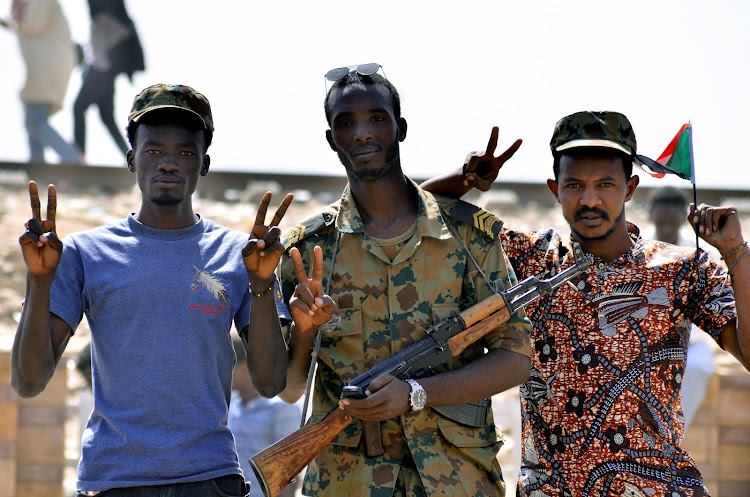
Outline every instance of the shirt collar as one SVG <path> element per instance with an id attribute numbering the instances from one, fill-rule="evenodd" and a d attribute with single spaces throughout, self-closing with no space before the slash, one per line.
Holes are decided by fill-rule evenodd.
<path id="1" fill-rule="evenodd" d="M 410 179 L 406 180 L 416 189 L 418 196 L 418 208 L 417 233 L 422 237 L 426 236 L 441 239 L 451 238 L 451 234 L 444 222 L 437 202 L 431 194 L 423 190 Z M 341 197 L 339 211 L 336 221 L 336 228 L 343 233 L 365 233 L 364 226 L 349 185 L 347 184 Z"/>
<path id="2" fill-rule="evenodd" d="M 623 265 L 632 262 L 634 262 L 645 259 L 643 240 L 641 236 L 640 229 L 634 224 L 626 220 L 626 222 L 628 233 L 634 244 L 627 252 L 621 255 L 615 260 L 611 262 L 611 264 L 618 265 Z M 567 251 L 566 256 L 569 252 L 572 256 L 572 233 L 564 246 Z M 591 257 L 594 260 L 600 260 L 600 258 L 583 250 L 584 254 Z"/>

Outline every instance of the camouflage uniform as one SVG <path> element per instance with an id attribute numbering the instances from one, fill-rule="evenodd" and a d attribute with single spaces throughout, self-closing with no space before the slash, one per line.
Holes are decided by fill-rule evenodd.
<path id="1" fill-rule="evenodd" d="M 324 255 L 324 286 L 327 282 L 337 234 L 341 232 L 329 294 L 340 308 L 330 324 L 324 326 L 315 382 L 311 422 L 316 422 L 337 405 L 342 388 L 350 380 L 422 338 L 427 327 L 490 296 L 491 291 L 441 217 L 436 199 L 414 185 L 419 193 L 419 207 L 416 233 L 408 240 L 392 262 L 366 233 L 348 186 L 339 201 L 293 229 L 286 235 L 287 247 L 297 246 L 308 266 L 313 247 L 320 245 Z M 385 454 L 371 459 L 365 454 L 362 422 L 355 418 L 308 468 L 303 492 L 309 495 L 392 496 L 398 479 L 408 495 L 451 496 L 504 495 L 504 485 L 496 455 L 504 440 L 496 429 L 490 408 L 483 427 L 473 427 L 460 424 L 429 408 L 380 423 Z M 499 243 L 494 239 L 501 223 L 493 216 L 474 207 L 475 224 L 488 227 L 486 232 L 454 219 L 452 223 L 490 280 L 502 278 L 507 286 L 516 281 Z M 523 314 L 515 314 L 509 322 L 466 349 L 459 357 L 438 368 L 438 372 L 454 369 L 482 355 L 484 349 L 507 349 L 530 357 L 528 335 L 530 324 Z M 291 295 L 296 284 L 290 259 L 285 257 L 280 268 L 285 295 Z M 447 213 L 459 212 L 469 204 L 454 201 L 443 204 Z"/>

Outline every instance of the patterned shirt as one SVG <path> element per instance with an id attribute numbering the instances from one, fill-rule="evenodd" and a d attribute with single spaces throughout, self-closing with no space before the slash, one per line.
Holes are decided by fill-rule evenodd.
<path id="1" fill-rule="evenodd" d="M 352 379 L 424 337 L 427 327 L 490 296 L 492 292 L 445 223 L 435 197 L 414 185 L 419 195 L 418 217 L 415 234 L 405 241 L 393 260 L 368 236 L 348 186 L 339 202 L 320 213 L 327 224 L 313 234 L 305 222 L 291 231 L 305 234 L 294 239 L 308 268 L 314 245 L 323 248 L 325 286 L 335 246 L 335 261 L 329 293 L 338 306 L 337 315 L 323 328 L 314 393 L 311 422 L 317 422 L 337 405 L 343 386 Z M 416 468 L 420 476 L 412 481 L 430 496 L 449 496 L 500 495 L 504 486 L 496 456 L 502 443 L 490 410 L 483 425 L 479 427 L 463 425 L 429 408 L 381 422 L 381 429 L 385 455 L 367 458 L 361 441 L 362 423 L 356 418 L 309 466 L 303 491 L 306 495 L 391 496 L 403 461 Z M 470 346 L 461 354 L 438 368 L 438 372 L 454 369 L 481 356 L 485 350 L 506 349 L 528 356 L 531 352 L 528 337 L 531 323 L 520 313 L 512 315 L 511 320 Z M 469 225 L 452 220 L 454 226 L 489 280 L 502 279 L 507 287 L 515 282 L 515 278 L 496 238 Z M 281 267 L 283 289 L 292 292 L 296 284 L 290 259 L 284 258 Z"/>
<path id="2" fill-rule="evenodd" d="M 531 497 L 556 496 L 697 496 L 708 495 L 693 459 L 682 449 L 683 423 L 680 393 L 691 321 L 717 340 L 722 329 L 736 317 L 733 292 L 725 279 L 725 273 L 703 250 L 697 258 L 695 249 L 683 248 L 656 241 L 642 240 L 635 225 L 627 224 L 635 246 L 610 264 L 596 257 L 590 270 L 525 310 L 535 327 L 532 332 L 533 364 L 530 380 L 521 386 L 522 418 L 522 456 L 518 495 Z M 500 237 L 517 275 L 547 277 L 573 264 L 570 243 L 563 243 L 557 231 L 519 232 L 503 230 Z"/>

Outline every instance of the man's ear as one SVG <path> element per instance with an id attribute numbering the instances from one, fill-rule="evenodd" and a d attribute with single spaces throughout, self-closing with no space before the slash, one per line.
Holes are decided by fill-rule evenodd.
<path id="1" fill-rule="evenodd" d="M 135 172 L 134 159 L 134 155 L 135 155 L 133 150 L 128 150 L 128 151 L 126 155 L 126 161 L 128 170 L 132 173 Z"/>
<path id="2" fill-rule="evenodd" d="M 399 128 L 398 136 L 399 142 L 403 142 L 405 140 L 407 133 L 407 123 L 405 119 L 403 118 L 399 118 L 398 123 L 398 130 Z"/>
<path id="3" fill-rule="evenodd" d="M 547 185 L 549 189 L 555 197 L 558 203 L 559 203 L 559 187 L 557 183 L 552 179 L 548 179 L 547 181 Z"/>
<path id="4" fill-rule="evenodd" d="M 205 176 L 208 174 L 210 165 L 210 156 L 207 154 L 205 154 L 203 160 L 202 168 L 201 169 L 200 174 L 201 176 Z"/>
<path id="5" fill-rule="evenodd" d="M 332 137 L 332 133 L 330 129 L 329 129 L 327 130 L 326 131 L 326 139 L 331 149 L 335 152 L 336 148 Z"/>
<path id="6" fill-rule="evenodd" d="M 627 193 L 625 199 L 625 203 L 631 200 L 634 194 L 639 183 L 639 178 L 637 175 L 633 175 L 627 182 Z"/>

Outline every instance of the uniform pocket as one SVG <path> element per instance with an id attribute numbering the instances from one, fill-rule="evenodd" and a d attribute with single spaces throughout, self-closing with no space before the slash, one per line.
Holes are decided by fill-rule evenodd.
<path id="1" fill-rule="evenodd" d="M 341 379 L 344 385 L 363 372 L 364 362 L 364 348 L 362 326 L 361 308 L 345 308 L 338 311 L 331 321 L 321 328 L 321 347 L 319 353 L 319 359 L 328 365 Z"/>
<path id="2" fill-rule="evenodd" d="M 461 424 L 446 418 L 441 418 L 438 423 L 439 430 L 443 438 L 455 446 L 468 448 L 473 447 L 486 447 L 498 442 L 503 443 L 504 439 L 493 424 L 482 427 L 473 427 Z"/>

